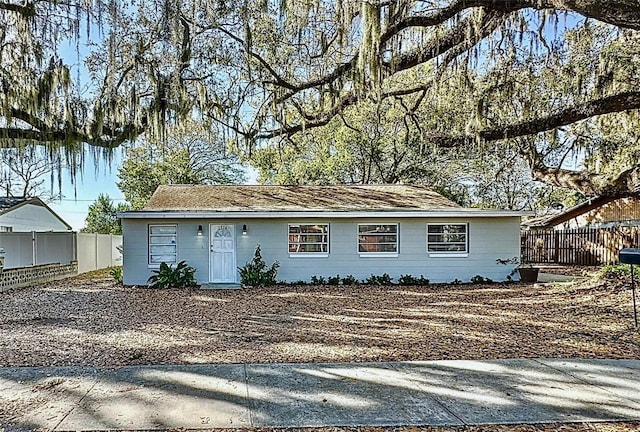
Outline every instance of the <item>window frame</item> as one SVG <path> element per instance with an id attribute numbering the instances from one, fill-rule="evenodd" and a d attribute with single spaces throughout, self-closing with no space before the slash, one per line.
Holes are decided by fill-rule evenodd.
<path id="1" fill-rule="evenodd" d="M 290 258 L 325 258 L 329 256 L 330 250 L 330 240 L 331 224 L 327 222 L 319 222 L 315 223 L 303 222 L 298 223 L 287 223 L 287 250 Z M 291 244 L 300 246 L 304 244 L 313 245 L 326 245 L 326 251 L 305 251 L 301 252 L 291 251 Z M 292 241 L 290 236 L 299 236 L 303 234 L 321 236 L 326 236 L 326 241 L 312 242 Z M 326 232 L 318 233 L 303 233 L 300 227 L 303 226 L 326 226 Z M 290 232 L 292 227 L 299 227 L 300 232 L 294 233 Z"/>
<path id="2" fill-rule="evenodd" d="M 426 223 L 426 251 L 429 257 L 468 257 L 469 251 L 469 223 L 465 222 L 459 223 L 440 222 L 436 223 Z M 429 242 L 429 236 L 431 235 L 446 234 L 444 233 L 429 233 L 429 227 L 434 226 L 445 226 L 448 225 L 464 226 L 464 251 L 434 251 L 430 250 L 430 244 L 439 244 L 443 245 L 450 244 L 459 244 L 463 242 Z"/>
<path id="3" fill-rule="evenodd" d="M 148 242 L 148 252 L 147 256 L 148 260 L 148 268 L 159 268 L 161 262 L 152 262 L 152 246 L 175 246 L 175 253 L 154 254 L 157 255 L 174 255 L 176 260 L 172 262 L 164 261 L 169 265 L 173 265 L 178 263 L 178 231 L 177 224 L 158 224 L 154 223 L 147 226 L 148 230 L 147 236 Z M 174 234 L 152 234 L 152 228 L 155 227 L 170 227 L 174 228 Z M 152 237 L 168 237 L 170 236 L 175 237 L 175 243 L 152 243 Z"/>
<path id="4" fill-rule="evenodd" d="M 356 250 L 359 256 L 364 258 L 371 257 L 385 257 L 390 258 L 399 256 L 400 244 L 400 223 L 396 222 L 386 223 L 374 222 L 363 222 L 361 223 L 357 223 L 356 238 Z M 365 234 L 363 235 L 372 237 L 379 236 L 384 236 L 395 235 L 396 239 L 395 243 L 395 251 L 391 252 L 377 251 L 373 252 L 361 251 L 361 243 L 360 239 L 361 235 L 360 228 L 362 226 L 395 226 L 395 233 Z M 375 244 L 394 244 L 389 242 L 383 242 L 381 243 L 372 243 Z"/>

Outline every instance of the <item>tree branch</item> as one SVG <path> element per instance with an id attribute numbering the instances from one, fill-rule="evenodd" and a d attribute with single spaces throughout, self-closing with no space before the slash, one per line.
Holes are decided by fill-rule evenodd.
<path id="1" fill-rule="evenodd" d="M 464 10 L 476 7 L 484 7 L 488 12 L 489 10 L 504 13 L 509 13 L 521 9 L 532 7 L 532 2 L 528 2 L 524 1 L 520 2 L 507 0 L 459 0 L 445 7 L 438 9 L 438 11 L 430 15 L 408 16 L 397 22 L 389 26 L 380 38 L 381 44 L 385 43 L 405 29 L 413 27 L 431 27 L 439 25 L 454 17 Z"/>
<path id="2" fill-rule="evenodd" d="M 434 59 L 440 55 L 461 45 L 466 49 L 470 49 L 474 45 L 497 29 L 507 16 L 505 13 L 492 11 L 484 15 L 476 27 L 472 19 L 468 18 L 462 21 L 453 29 L 444 36 L 436 39 L 431 43 L 412 52 L 401 56 L 386 63 L 385 66 L 389 67 L 393 73 L 411 68 Z M 469 29 L 475 30 L 470 34 Z"/>
<path id="3" fill-rule="evenodd" d="M 36 11 L 35 4 L 30 2 L 24 5 L 20 5 L 11 3 L 0 2 L 0 9 L 18 13 L 23 16 L 29 18 L 36 16 Z"/>
<path id="4" fill-rule="evenodd" d="M 526 8 L 539 10 L 548 9 L 557 9 L 569 12 L 575 12 L 586 17 L 621 27 L 640 30 L 640 12 L 637 0 L 541 0 L 533 1 L 497 0 L 458 0 L 447 6 L 439 9 L 436 13 L 429 15 L 407 17 L 390 26 L 385 34 L 381 36 L 381 41 L 385 41 L 395 34 L 404 29 L 415 26 L 426 27 L 440 24 L 469 8 L 482 7 L 486 9 L 501 12 L 508 12 Z"/>
<path id="5" fill-rule="evenodd" d="M 123 143 L 134 139 L 146 131 L 146 125 L 138 126 L 130 124 L 115 129 L 107 126 L 103 126 L 101 136 L 95 137 L 90 136 L 77 130 L 69 129 L 54 129 L 48 128 L 40 130 L 11 127 L 4 127 L 0 128 L 0 148 L 17 148 L 22 147 L 21 141 L 29 142 L 30 144 L 43 145 L 58 143 L 64 146 L 68 143 L 87 143 L 93 146 L 111 149 L 117 148 Z"/>
<path id="6" fill-rule="evenodd" d="M 446 148 L 460 147 L 475 142 L 479 139 L 483 141 L 495 141 L 520 137 L 548 131 L 596 116 L 634 109 L 640 109 L 640 92 L 626 92 L 593 100 L 563 110 L 556 114 L 519 123 L 492 128 L 479 131 L 474 135 L 458 136 L 431 135 L 427 137 L 435 146 Z"/>

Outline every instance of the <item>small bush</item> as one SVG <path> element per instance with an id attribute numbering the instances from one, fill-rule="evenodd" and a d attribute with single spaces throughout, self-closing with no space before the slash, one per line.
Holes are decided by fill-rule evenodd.
<path id="1" fill-rule="evenodd" d="M 159 269 L 152 272 L 155 274 L 148 278 L 147 283 L 148 287 L 156 289 L 179 288 L 188 288 L 197 286 L 195 275 L 196 269 L 190 266 L 184 261 L 180 261 L 174 268 L 166 263 L 161 263 Z"/>
<path id="2" fill-rule="evenodd" d="M 470 280 L 471 283 L 474 284 L 492 284 L 493 282 L 493 280 L 489 278 L 486 278 L 480 275 L 474 275 Z"/>
<path id="3" fill-rule="evenodd" d="M 356 278 L 352 275 L 347 275 L 341 279 L 342 285 L 357 285 L 359 282 L 357 278 Z"/>
<path id="4" fill-rule="evenodd" d="M 631 277 L 631 266 L 627 264 L 616 264 L 614 265 L 606 265 L 601 268 L 598 272 L 598 276 L 601 278 L 610 279 L 618 279 L 622 277 Z M 634 266 L 634 277 L 640 281 L 640 266 Z"/>
<path id="5" fill-rule="evenodd" d="M 371 276 L 365 280 L 365 284 L 374 285 L 391 285 L 393 280 L 390 276 L 389 274 L 385 273 L 382 275 L 375 275 L 371 274 Z"/>
<path id="6" fill-rule="evenodd" d="M 109 269 L 109 275 L 115 280 L 119 283 L 123 283 L 123 271 L 122 266 L 114 266 Z"/>
<path id="7" fill-rule="evenodd" d="M 314 274 L 311 278 L 311 285 L 325 285 L 326 283 L 326 281 L 324 277 L 322 276 L 316 276 Z"/>
<path id="8" fill-rule="evenodd" d="M 422 275 L 418 278 L 411 275 L 401 275 L 398 280 L 398 285 L 411 286 L 424 286 L 429 285 L 430 281 Z"/>
<path id="9" fill-rule="evenodd" d="M 454 285 L 459 285 L 463 283 L 462 281 L 456 278 L 457 279 L 455 279 L 449 284 Z"/>
<path id="10" fill-rule="evenodd" d="M 257 245 L 253 259 L 245 264 L 244 266 L 238 268 L 242 285 L 258 287 L 275 285 L 277 283 L 276 279 L 277 271 L 280 265 L 278 261 L 275 261 L 269 268 L 261 256 L 260 245 Z"/>
<path id="11" fill-rule="evenodd" d="M 329 276 L 327 279 L 327 284 L 330 285 L 335 286 L 339 285 L 341 280 L 339 274 L 335 276 Z"/>

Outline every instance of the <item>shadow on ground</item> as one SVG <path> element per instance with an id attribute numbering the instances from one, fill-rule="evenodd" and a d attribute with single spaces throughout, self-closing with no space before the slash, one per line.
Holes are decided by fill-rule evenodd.
<path id="1" fill-rule="evenodd" d="M 276 427 L 439 425 L 538 423 L 633 420 L 640 420 L 640 360 L 600 360 L 530 359 L 521 360 L 306 364 L 253 364 L 150 366 L 111 368 L 0 368 L 0 423 L 6 432 L 34 429 L 83 430 L 201 428 L 267 426 Z"/>

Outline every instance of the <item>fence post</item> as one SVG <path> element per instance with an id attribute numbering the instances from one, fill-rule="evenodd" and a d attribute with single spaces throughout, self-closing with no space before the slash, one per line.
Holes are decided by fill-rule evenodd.
<path id="1" fill-rule="evenodd" d="M 72 232 L 72 260 L 77 262 L 78 258 L 77 247 L 78 238 L 77 237 L 77 232 L 73 231 Z"/>
<path id="2" fill-rule="evenodd" d="M 32 259 L 31 266 L 35 266 L 37 261 L 37 246 L 36 233 L 37 232 L 33 231 L 31 232 L 32 236 Z"/>
<path id="3" fill-rule="evenodd" d="M 554 243 L 554 263 L 558 264 L 559 262 L 559 255 L 560 253 L 559 248 L 560 246 L 559 231 L 553 230 L 552 233 L 553 233 Z"/>

